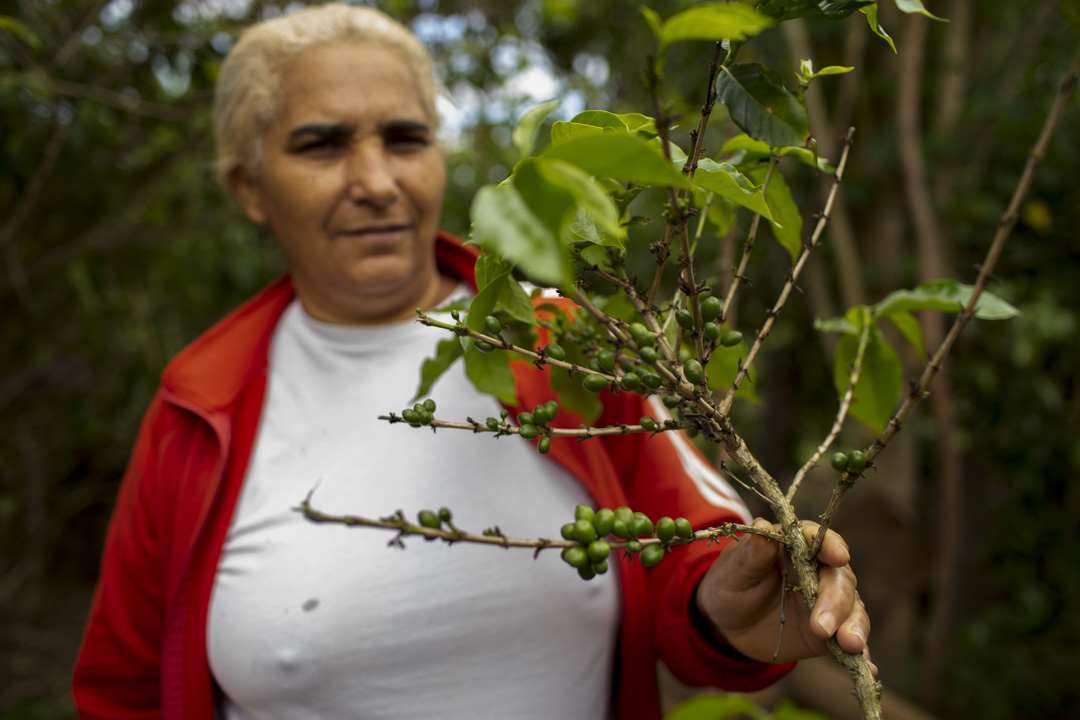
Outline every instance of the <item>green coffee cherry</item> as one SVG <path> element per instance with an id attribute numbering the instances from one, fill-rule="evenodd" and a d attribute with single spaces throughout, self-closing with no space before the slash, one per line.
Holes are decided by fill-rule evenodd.
<path id="1" fill-rule="evenodd" d="M 629 525 L 630 532 L 633 537 L 639 537 L 653 534 L 654 529 L 652 521 L 647 516 L 640 512 L 636 512 L 631 523 Z"/>
<path id="2" fill-rule="evenodd" d="M 654 544 L 643 547 L 639 556 L 642 564 L 649 568 L 657 565 L 664 559 L 665 551 L 663 545 Z"/>
<path id="3" fill-rule="evenodd" d="M 630 333 L 632 338 L 637 345 L 642 348 L 655 346 L 656 339 L 644 324 L 638 323 L 632 323 L 629 328 Z"/>
<path id="4" fill-rule="evenodd" d="M 615 518 L 625 523 L 629 524 L 633 517 L 634 513 L 629 507 L 621 506 L 615 509 Z"/>
<path id="5" fill-rule="evenodd" d="M 539 440 L 537 448 L 539 454 L 545 454 L 549 453 L 551 441 L 549 437 L 545 436 Z"/>
<path id="6" fill-rule="evenodd" d="M 741 332 L 737 331 L 729 331 L 720 338 L 720 344 L 725 347 L 732 347 L 737 345 L 742 342 L 743 336 Z"/>
<path id="7" fill-rule="evenodd" d="M 582 579 L 587 581 L 592 579 L 595 577 L 596 573 L 591 564 L 583 567 L 577 568 L 577 572 Z"/>
<path id="8" fill-rule="evenodd" d="M 593 571 L 597 574 L 603 574 L 607 572 L 609 567 L 607 561 L 599 561 L 592 564 Z"/>
<path id="9" fill-rule="evenodd" d="M 620 539 L 630 539 L 630 530 L 626 521 L 619 519 L 615 519 L 611 528 L 610 534 Z"/>
<path id="10" fill-rule="evenodd" d="M 420 418 L 419 413 L 412 409 L 406 409 L 402 411 L 402 416 L 404 420 L 410 423 L 417 424 L 420 422 Z"/>
<path id="11" fill-rule="evenodd" d="M 452 523 L 452 513 L 450 509 L 446 507 L 439 508 L 439 517 L 442 522 L 447 523 Z"/>
<path id="12" fill-rule="evenodd" d="M 534 439 L 539 435 L 539 431 L 535 425 L 529 424 L 520 425 L 519 432 L 520 436 L 525 439 Z"/>
<path id="13" fill-rule="evenodd" d="M 573 541 L 576 539 L 575 532 L 576 523 L 566 523 L 561 528 L 561 534 L 564 540 Z"/>
<path id="14" fill-rule="evenodd" d="M 703 325 L 702 331 L 705 338 L 710 342 L 714 342 L 721 336 L 721 332 L 719 326 L 712 322 L 708 322 Z"/>
<path id="15" fill-rule="evenodd" d="M 502 330 L 502 326 L 496 317 L 489 315 L 485 318 L 485 329 L 488 335 L 494 336 L 498 337 Z"/>
<path id="16" fill-rule="evenodd" d="M 663 384 L 663 380 L 660 375 L 653 373 L 644 371 L 639 373 L 643 385 L 651 389 L 659 388 Z"/>
<path id="17" fill-rule="evenodd" d="M 532 415 L 534 419 L 533 423 L 537 425 L 543 425 L 547 423 L 549 419 L 545 405 L 538 405 L 534 407 Z"/>
<path id="18" fill-rule="evenodd" d="M 713 296 L 702 300 L 699 307 L 701 316 L 704 322 L 710 322 L 716 319 L 720 313 L 721 307 L 720 301 L 717 297 Z"/>
<path id="19" fill-rule="evenodd" d="M 597 539 L 596 529 L 591 520 L 583 519 L 579 519 L 575 524 L 575 539 L 580 542 L 586 545 Z"/>
<path id="20" fill-rule="evenodd" d="M 565 350 L 560 345 L 553 343 L 545 345 L 544 352 L 547 356 L 560 361 L 565 360 L 566 354 Z"/>
<path id="21" fill-rule="evenodd" d="M 832 455 L 831 462 L 832 467 L 839 472 L 843 473 L 847 471 L 849 462 L 848 456 L 842 452 L 837 452 Z"/>
<path id="22" fill-rule="evenodd" d="M 675 518 L 676 535 L 680 538 L 685 539 L 689 539 L 693 537 L 693 530 L 689 521 L 685 518 Z"/>
<path id="23" fill-rule="evenodd" d="M 684 364 L 684 373 L 688 381 L 696 385 L 702 379 L 704 371 L 702 365 L 697 359 L 691 358 Z"/>
<path id="24" fill-rule="evenodd" d="M 437 407 L 436 403 L 433 399 L 429 398 L 424 400 L 423 405 L 424 409 L 430 413 L 434 413 Z"/>
<path id="25" fill-rule="evenodd" d="M 564 559 L 567 563 L 576 568 L 580 568 L 588 566 L 590 562 L 587 551 L 584 547 L 572 547 L 567 549 Z"/>
<path id="26" fill-rule="evenodd" d="M 603 369 L 596 358 L 590 358 L 587 364 L 587 367 L 594 372 L 598 373 L 603 372 Z"/>
<path id="27" fill-rule="evenodd" d="M 499 420 L 493 417 L 488 417 L 486 420 L 487 427 L 493 430 L 500 430 L 500 424 Z"/>
<path id="28" fill-rule="evenodd" d="M 545 408 L 549 419 L 548 421 L 554 420 L 557 416 L 559 412 L 560 408 L 558 401 L 552 400 L 545 403 Z"/>
<path id="29" fill-rule="evenodd" d="M 578 503 L 575 508 L 575 520 L 587 520 L 592 521 L 595 516 L 593 509 L 587 505 Z"/>
<path id="30" fill-rule="evenodd" d="M 650 417 L 647 416 L 640 419 L 640 425 L 646 430 L 651 431 L 655 431 L 657 428 L 656 422 Z"/>
<path id="31" fill-rule="evenodd" d="M 634 554 L 641 552 L 642 547 L 640 542 L 636 539 L 630 539 L 626 544 L 626 550 L 631 553 Z"/>
<path id="32" fill-rule="evenodd" d="M 419 421 L 423 426 L 430 423 L 433 418 L 431 413 L 425 409 L 418 411 Z"/>
<path id="33" fill-rule="evenodd" d="M 610 349 L 603 349 L 598 354 L 596 359 L 602 370 L 606 372 L 610 372 L 614 370 L 616 364 L 614 354 Z"/>
<path id="34" fill-rule="evenodd" d="M 682 396 L 672 395 L 665 395 L 662 399 L 662 403 L 669 409 L 673 409 L 679 406 L 682 400 Z"/>
<path id="35" fill-rule="evenodd" d="M 676 321 L 679 326 L 686 330 L 692 330 L 694 326 L 693 316 L 691 312 L 685 309 L 676 310 L 675 317 Z"/>
<path id="36" fill-rule="evenodd" d="M 642 347 L 639 352 L 639 357 L 644 362 L 651 365 L 657 361 L 658 357 L 657 351 L 652 347 Z"/>
<path id="37" fill-rule="evenodd" d="M 528 411 L 517 414 L 517 421 L 519 425 L 536 424 L 533 413 L 527 412 Z"/>
<path id="38" fill-rule="evenodd" d="M 430 510 L 421 510 L 418 515 L 419 522 L 422 526 L 434 529 L 441 529 L 442 522 L 437 514 Z"/>
<path id="39" fill-rule="evenodd" d="M 642 381 L 639 375 L 634 372 L 627 372 L 622 378 L 620 384 L 624 389 L 632 391 L 642 387 Z"/>
<path id="40" fill-rule="evenodd" d="M 599 562 L 604 560 L 610 555 L 610 546 L 606 541 L 598 539 L 588 544 L 587 552 L 590 558 L 594 562 Z"/>
<path id="41" fill-rule="evenodd" d="M 659 519 L 656 524 L 656 536 L 662 541 L 666 543 L 671 541 L 676 536 L 676 527 L 674 519 L 665 516 Z"/>
<path id="42" fill-rule="evenodd" d="M 610 508 L 603 508 L 595 512 L 593 519 L 593 523 L 596 529 L 598 537 L 604 537 L 608 535 L 612 532 L 615 521 L 615 514 Z"/>
<path id="43" fill-rule="evenodd" d="M 608 381 L 603 376 L 595 374 L 585 376 L 583 382 L 583 386 L 587 391 L 597 393 L 608 387 Z"/>
<path id="44" fill-rule="evenodd" d="M 480 352 L 484 353 L 488 353 L 492 352 L 496 348 L 492 344 L 486 341 L 482 340 L 476 340 L 474 343 L 474 347 Z"/>
<path id="45" fill-rule="evenodd" d="M 847 471 L 853 473 L 861 473 L 866 469 L 867 463 L 864 452 L 858 450 L 853 450 L 848 456 Z"/>

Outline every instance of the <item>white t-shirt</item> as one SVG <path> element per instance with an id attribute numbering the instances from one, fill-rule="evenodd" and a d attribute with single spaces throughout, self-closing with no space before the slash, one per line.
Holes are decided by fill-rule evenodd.
<path id="1" fill-rule="evenodd" d="M 229 720 L 435 717 L 445 720 L 497 717 L 595 720 L 607 716 L 620 604 L 615 562 L 608 574 L 585 582 L 551 550 L 532 560 L 530 551 L 407 539 L 405 551 L 388 547 L 393 531 L 312 524 L 293 509 L 314 486 L 313 506 L 327 512 L 380 518 L 400 509 L 413 518 L 420 509 L 452 508 L 456 525 L 475 532 L 497 524 L 510 537 L 556 537 L 578 502 L 591 502 L 579 482 L 517 437 L 476 436 L 465 431 L 418 429 L 377 420 L 377 416 L 406 408 L 417 387 L 420 364 L 448 334 L 412 322 L 376 327 L 333 326 L 312 320 L 296 301 L 286 310 L 272 338 L 267 396 L 252 457 L 217 572 L 208 621 L 208 655 L 213 674 L 227 698 L 222 714 Z M 499 416 L 500 405 L 470 386 L 460 362 L 435 385 L 436 417 L 453 420 Z"/>

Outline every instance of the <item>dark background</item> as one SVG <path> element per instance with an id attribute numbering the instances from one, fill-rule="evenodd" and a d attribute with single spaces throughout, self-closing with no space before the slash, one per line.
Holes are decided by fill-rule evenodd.
<path id="1" fill-rule="evenodd" d="M 210 106 L 215 73 L 238 28 L 288 7 L 271 1 L 11 0 L 0 5 L 0 701 L 0 719 L 68 717 L 67 679 L 92 589 L 106 522 L 142 411 L 168 358 L 218 318 L 283 270 L 272 238 L 247 223 L 214 181 Z M 873 649 L 887 687 L 944 717 L 1063 718 L 1075 715 L 1080 599 L 1080 489 L 1079 317 L 1080 205 L 1075 187 L 1080 167 L 1080 113 L 1071 101 L 990 288 L 1024 311 L 1018 319 L 969 325 L 950 359 L 945 376 L 840 513 L 875 626 Z M 814 333 L 810 323 L 936 276 L 972 281 L 1059 84 L 1077 52 L 1075 1 L 941 0 L 925 3 L 949 25 L 902 14 L 884 0 L 880 14 L 900 53 L 869 32 L 863 15 L 785 23 L 754 40 L 739 57 L 778 67 L 791 86 L 799 58 L 858 68 L 849 75 L 819 79 L 811 91 L 811 129 L 831 159 L 848 124 L 858 128 L 847 177 L 826 238 L 759 359 L 758 405 L 737 404 L 735 420 L 772 474 L 788 478 L 825 434 L 837 403 L 831 380 L 832 339 Z M 540 62 L 566 105 L 652 114 L 640 78 L 653 41 L 635 3 L 619 0 L 397 1 L 378 4 L 428 39 L 459 111 L 446 145 L 451 179 L 442 226 L 467 236 L 469 201 L 479 184 L 503 179 L 515 160 L 508 130 L 546 87 L 519 72 Z M 708 43 L 682 43 L 668 52 L 667 90 L 684 120 L 673 136 L 684 144 L 704 95 Z M 784 279 L 786 253 L 771 241 L 759 242 L 739 308 L 740 325 L 758 327 Z M 808 226 L 829 179 L 783 164 Z M 821 512 L 831 474 L 813 474 L 799 506 L 805 517 Z M 735 130 L 718 107 L 708 144 L 715 152 Z M 716 268 L 727 268 L 740 230 L 725 242 L 713 241 Z M 839 445 L 856 448 L 874 436 L 852 424 Z M 649 3 L 665 18 L 690 3 L 667 0 Z M 658 218 L 658 197 L 645 196 L 638 212 Z M 918 374 L 917 358 L 905 356 L 907 376 Z M 647 244 L 647 227 L 632 242 Z"/>

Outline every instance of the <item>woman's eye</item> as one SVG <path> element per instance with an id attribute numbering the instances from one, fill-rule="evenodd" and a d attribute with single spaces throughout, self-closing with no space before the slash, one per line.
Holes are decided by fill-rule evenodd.
<path id="1" fill-rule="evenodd" d="M 428 146 L 428 140 L 426 136 L 414 135 L 400 135 L 398 136 L 391 136 L 387 139 L 387 143 L 390 147 L 405 150 L 419 149 Z"/>

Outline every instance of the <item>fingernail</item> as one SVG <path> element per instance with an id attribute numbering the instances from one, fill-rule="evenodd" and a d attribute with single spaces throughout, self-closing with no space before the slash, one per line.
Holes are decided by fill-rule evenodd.
<path id="1" fill-rule="evenodd" d="M 864 652 L 866 651 L 867 645 L 867 639 L 863 632 L 861 628 L 856 627 L 852 629 L 853 634 L 855 634 L 860 640 L 864 646 Z"/>
<path id="2" fill-rule="evenodd" d="M 837 624 L 835 616 L 828 612 L 823 612 L 819 618 L 818 623 L 821 628 L 826 632 L 829 637 L 835 634 Z"/>

